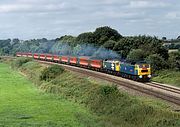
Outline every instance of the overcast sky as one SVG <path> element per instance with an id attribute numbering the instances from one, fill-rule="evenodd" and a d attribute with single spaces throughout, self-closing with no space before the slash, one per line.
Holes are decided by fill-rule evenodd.
<path id="1" fill-rule="evenodd" d="M 93 31 L 100 26 L 109 26 L 117 30 L 121 34 L 125 36 L 132 35 L 136 35 L 143 34 L 161 37 L 165 36 L 168 38 L 176 38 L 180 33 L 180 0 L 0 0 L 0 39 L 11 38 L 29 39 L 32 38 L 41 38 L 45 37 L 50 39 L 59 37 L 63 35 L 72 35 L 76 36 L 82 32 Z"/>

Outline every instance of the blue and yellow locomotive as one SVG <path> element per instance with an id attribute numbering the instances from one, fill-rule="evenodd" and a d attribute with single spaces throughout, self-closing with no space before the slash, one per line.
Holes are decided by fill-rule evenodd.
<path id="1" fill-rule="evenodd" d="M 105 70 L 106 71 L 110 73 L 116 74 L 117 75 L 121 75 L 119 76 L 123 77 L 139 81 L 149 81 L 151 77 L 151 72 L 150 65 L 146 63 L 142 62 L 144 63 L 137 63 L 123 62 L 116 60 L 107 60 L 103 61 L 103 67 Z"/>

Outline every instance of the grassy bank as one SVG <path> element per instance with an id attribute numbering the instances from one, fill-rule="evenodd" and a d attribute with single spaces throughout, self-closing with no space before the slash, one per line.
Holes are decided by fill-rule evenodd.
<path id="1" fill-rule="evenodd" d="M 13 71 L 8 65 L 0 63 L 0 127 L 31 127 L 29 126 L 38 127 L 85 127 L 89 126 L 94 127 L 99 127 L 99 125 L 95 115 L 91 115 L 87 109 L 83 106 L 73 102 L 68 101 L 61 96 L 56 96 L 51 94 L 45 93 L 39 90 L 29 81 L 25 77 L 21 75 L 17 72 Z M 37 68 L 32 69 L 30 65 L 37 66 L 37 64 L 29 63 L 30 64 L 25 66 L 32 71 Z M 42 67 L 39 71 L 43 68 Z"/>
<path id="2" fill-rule="evenodd" d="M 164 70 L 157 72 L 157 74 L 158 76 L 155 77 L 151 80 L 161 83 L 169 84 L 180 87 L 180 71 L 168 70 Z"/>
<path id="3" fill-rule="evenodd" d="M 118 126 L 127 127 L 172 127 L 170 126 L 176 127 L 180 127 L 180 114 L 172 111 L 163 103 L 144 98 L 139 98 L 130 96 L 125 93 L 119 91 L 116 86 L 110 86 L 113 84 L 106 84 L 98 83 L 90 78 L 85 78 L 79 75 L 75 75 L 74 73 L 68 71 L 64 71 L 52 80 L 44 81 L 40 81 L 41 72 L 48 66 L 42 65 L 32 61 L 25 63 L 21 66 L 18 69 L 36 84 L 42 90 L 48 93 L 52 93 L 56 95 L 64 98 L 73 102 L 84 105 L 94 113 L 99 116 L 99 121 L 101 124 L 101 126 L 108 127 L 120 127 Z M 78 116 L 82 122 L 88 123 L 86 119 L 84 119 L 83 115 Z"/>

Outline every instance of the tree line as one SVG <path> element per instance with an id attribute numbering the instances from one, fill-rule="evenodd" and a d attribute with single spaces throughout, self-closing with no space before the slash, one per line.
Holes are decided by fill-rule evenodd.
<path id="1" fill-rule="evenodd" d="M 83 49 L 83 51 L 84 51 L 88 48 L 83 45 L 90 45 L 95 47 L 102 48 L 102 47 L 108 50 L 112 50 L 120 55 L 122 59 L 133 62 L 140 61 L 146 61 L 152 65 L 153 69 L 154 70 L 169 69 L 173 69 L 180 70 L 180 51 L 176 52 L 168 53 L 168 47 L 163 45 L 165 40 L 150 36 L 143 35 L 135 36 L 122 36 L 118 31 L 107 26 L 103 26 L 105 27 L 101 27 L 97 28 L 94 32 L 88 32 L 82 33 L 76 37 L 70 35 L 66 35 L 52 40 L 49 40 L 45 38 L 39 39 L 34 39 L 22 41 L 18 39 L 12 39 L 0 40 L 0 55 L 15 55 L 16 52 L 29 52 L 50 53 L 54 53 L 61 52 L 62 50 L 66 52 L 67 53 L 71 51 L 72 49 L 78 52 Z"/>

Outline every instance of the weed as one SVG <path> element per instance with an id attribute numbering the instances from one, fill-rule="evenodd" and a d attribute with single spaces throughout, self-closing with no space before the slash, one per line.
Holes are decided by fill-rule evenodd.
<path id="1" fill-rule="evenodd" d="M 30 61 L 32 61 L 32 59 L 31 58 L 27 58 L 21 57 L 19 58 L 18 58 L 12 62 L 11 66 L 14 68 L 18 68 L 22 66 L 24 64 Z"/>
<path id="2" fill-rule="evenodd" d="M 53 79 L 64 72 L 64 68 L 63 68 L 60 66 L 56 65 L 52 65 L 52 66 L 45 68 L 42 72 L 40 76 L 40 80 L 49 81 Z"/>

